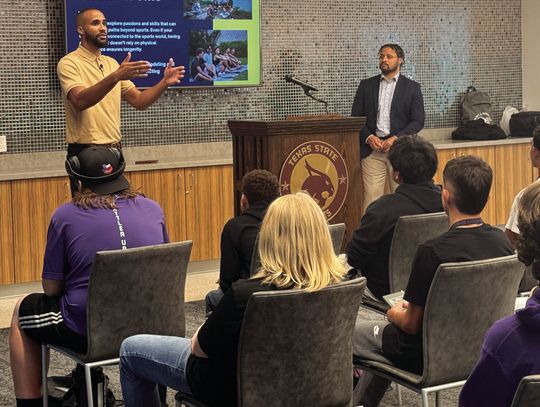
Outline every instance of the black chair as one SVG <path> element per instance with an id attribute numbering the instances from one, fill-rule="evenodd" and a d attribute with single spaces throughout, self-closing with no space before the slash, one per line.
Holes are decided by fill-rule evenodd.
<path id="1" fill-rule="evenodd" d="M 397 292 L 406 288 L 411 271 L 412 265 L 418 246 L 422 243 L 438 236 L 448 230 L 448 216 L 443 212 L 426 214 L 410 215 L 400 217 L 396 223 L 389 253 L 389 261 L 388 268 L 390 293 Z M 365 297 L 363 298 L 362 306 L 373 311 L 385 314 L 389 307 L 386 302 Z"/>
<path id="2" fill-rule="evenodd" d="M 341 249 L 343 242 L 344 236 L 346 229 L 346 223 L 338 223 L 336 224 L 329 224 L 329 229 L 332 241 L 334 252 L 337 256 L 341 253 Z"/>
<path id="3" fill-rule="evenodd" d="M 540 375 L 531 375 L 523 377 L 521 380 L 516 391 L 511 407 L 536 407 L 540 406 Z"/>
<path id="4" fill-rule="evenodd" d="M 476 364 L 485 332 L 497 320 L 513 313 L 517 288 L 523 273 L 523 268 L 516 255 L 491 259 L 459 263 L 446 263 L 439 266 L 430 288 L 424 312 L 423 325 L 423 374 L 418 375 L 385 363 L 367 360 L 355 359 L 355 366 L 381 376 L 422 394 L 422 406 L 427 407 L 429 393 L 436 392 L 436 406 L 440 405 L 439 391 L 462 386 Z M 359 395 L 355 394 L 353 400 L 355 402 Z"/>
<path id="5" fill-rule="evenodd" d="M 192 241 L 120 250 L 97 252 L 94 260 L 88 288 L 87 319 L 87 354 L 80 354 L 65 348 L 42 344 L 42 375 L 43 383 L 47 383 L 47 359 L 48 349 L 52 349 L 74 360 L 79 364 L 84 366 L 88 406 L 94 406 L 91 381 L 91 367 L 119 364 L 119 351 L 122 341 L 129 336 L 141 333 L 180 336 L 185 336 L 184 292 L 187 268 L 192 246 Z M 47 386 L 43 386 L 43 406 L 48 407 Z"/>
<path id="6" fill-rule="evenodd" d="M 285 290 L 254 293 L 250 298 L 245 312 L 239 340 L 237 381 L 238 391 L 238 406 L 277 406 L 303 407 L 307 406 L 328 407 L 344 407 L 349 405 L 352 392 L 352 335 L 361 297 L 366 283 L 365 277 L 341 283 L 316 292 L 308 292 L 301 290 Z M 177 406 L 191 406 L 204 407 L 205 405 L 189 395 L 176 393 Z"/>

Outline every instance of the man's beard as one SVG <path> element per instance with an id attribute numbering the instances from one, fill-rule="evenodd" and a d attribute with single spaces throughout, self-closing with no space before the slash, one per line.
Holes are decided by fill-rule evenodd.
<path id="1" fill-rule="evenodd" d="M 97 36 L 93 37 L 85 33 L 85 37 L 88 43 L 92 44 L 93 45 L 98 48 L 103 48 L 107 46 L 108 44 L 108 36 L 105 37 L 107 38 L 103 41 L 98 38 L 101 34 Z"/>
<path id="2" fill-rule="evenodd" d="M 379 65 L 379 67 L 382 73 L 386 75 L 386 74 L 390 74 L 396 72 L 398 69 L 399 65 L 397 66 L 393 69 L 390 68 L 388 64 L 386 64 L 387 68 L 383 68 L 381 63 L 381 65 Z"/>

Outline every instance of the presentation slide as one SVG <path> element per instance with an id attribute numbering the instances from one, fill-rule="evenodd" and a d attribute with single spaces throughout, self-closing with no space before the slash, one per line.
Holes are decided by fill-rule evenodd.
<path id="1" fill-rule="evenodd" d="M 183 65 L 186 69 L 185 77 L 178 86 L 209 87 L 224 86 L 228 87 L 257 86 L 261 84 L 260 37 L 260 0 L 65 0 L 66 52 L 71 52 L 79 46 L 76 19 L 78 12 L 90 8 L 96 8 L 104 12 L 108 25 L 108 45 L 102 49 L 102 53 L 111 57 L 121 63 L 130 51 L 132 61 L 143 60 L 153 64 L 148 77 L 135 79 L 134 83 L 140 88 L 151 87 L 161 79 L 168 60 L 172 57 L 176 66 Z"/>

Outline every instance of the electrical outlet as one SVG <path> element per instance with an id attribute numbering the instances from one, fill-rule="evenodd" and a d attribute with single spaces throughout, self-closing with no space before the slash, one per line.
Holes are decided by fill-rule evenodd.
<path id="1" fill-rule="evenodd" d="M 7 145 L 6 136 L 4 135 L 0 135 L 0 153 L 3 152 L 7 152 Z"/>

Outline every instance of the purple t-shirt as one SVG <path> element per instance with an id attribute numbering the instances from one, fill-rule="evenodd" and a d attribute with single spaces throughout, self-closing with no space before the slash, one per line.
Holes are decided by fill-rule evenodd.
<path id="1" fill-rule="evenodd" d="M 84 209 L 71 203 L 64 204 L 55 211 L 49 224 L 42 277 L 44 279 L 63 281 L 63 293 L 60 299 L 60 307 L 63 318 L 68 327 L 79 334 L 86 336 L 86 318 L 87 288 L 93 260 L 96 252 L 101 251 L 145 246 L 165 243 L 169 241 L 165 226 L 163 211 L 157 203 L 149 199 L 140 196 L 134 199 L 120 199 L 115 202 L 118 209 Z"/>

